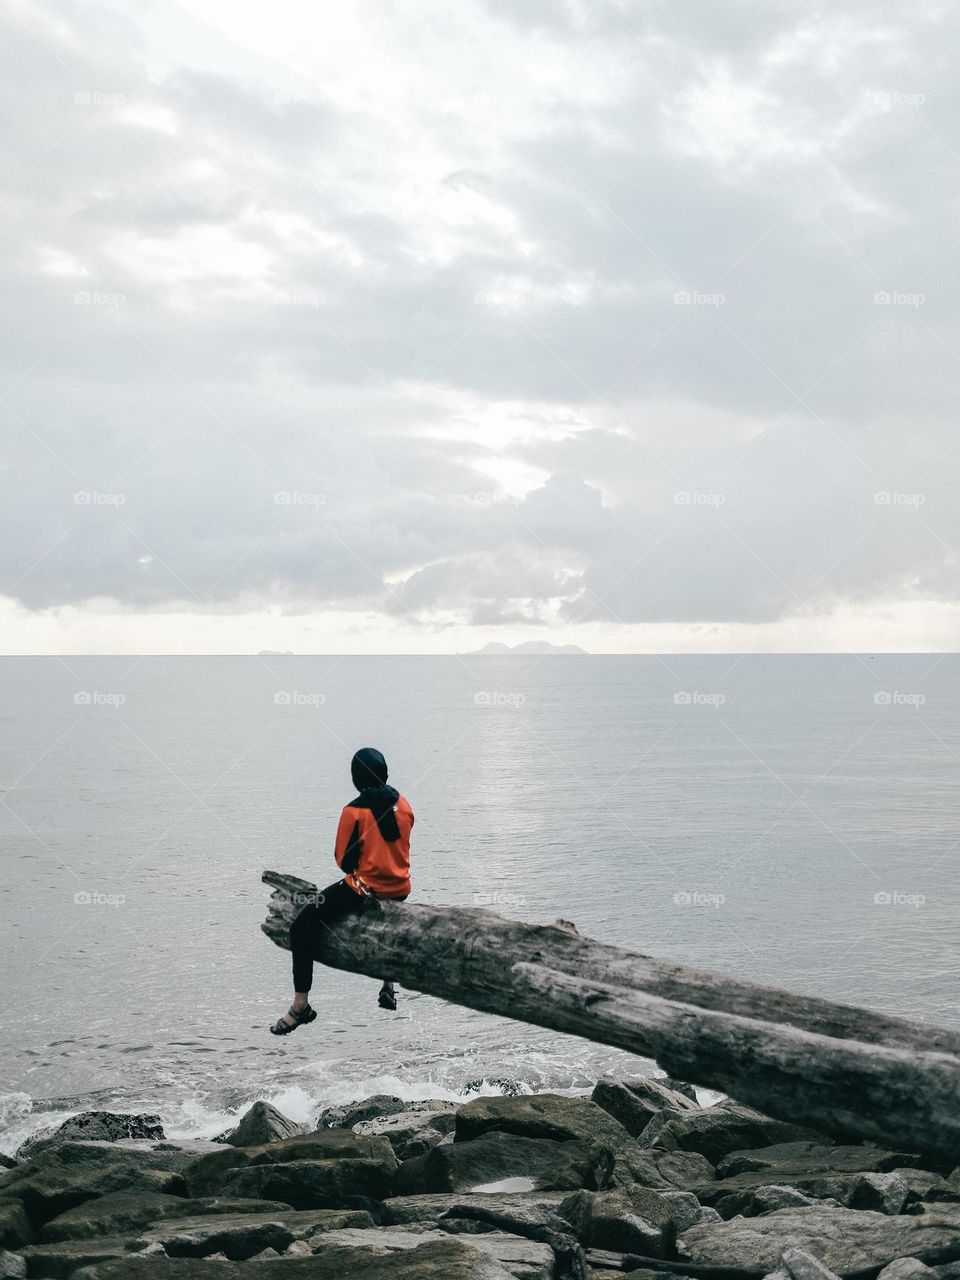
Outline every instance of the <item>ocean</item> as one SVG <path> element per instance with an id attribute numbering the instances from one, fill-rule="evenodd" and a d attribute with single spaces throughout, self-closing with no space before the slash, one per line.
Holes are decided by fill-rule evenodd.
<path id="1" fill-rule="evenodd" d="M 957 935 L 960 658 L 956 655 L 777 656 L 0 658 L 0 1020 L 0 1150 L 9 1152 L 39 1128 L 90 1106 L 160 1113 L 170 1136 L 213 1136 L 257 1098 L 268 1098 L 295 1119 L 310 1120 L 326 1105 L 377 1092 L 456 1098 L 499 1087 L 580 1089 L 608 1070 L 651 1070 L 653 1065 L 618 1051 L 401 990 L 397 1015 L 376 1008 L 376 981 L 319 968 L 313 998 L 321 1018 L 279 1041 L 266 1028 L 290 1003 L 289 957 L 261 934 L 269 891 L 259 880 L 265 867 L 292 872 L 324 885 L 338 877 L 331 850 L 340 807 L 351 797 L 349 758 L 360 745 L 378 746 L 416 813 L 412 852 L 415 901 L 482 907 L 528 921 L 573 920 L 583 934 L 673 960 L 953 1027 L 960 1026 Z"/>

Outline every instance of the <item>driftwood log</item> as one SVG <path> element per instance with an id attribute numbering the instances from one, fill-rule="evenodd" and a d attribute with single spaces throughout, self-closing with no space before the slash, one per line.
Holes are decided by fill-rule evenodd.
<path id="1" fill-rule="evenodd" d="M 406 987 L 476 1009 L 598 1041 L 656 1060 L 669 1074 L 725 1093 L 774 1117 L 805 1124 L 839 1138 L 866 1139 L 931 1156 L 943 1167 L 960 1164 L 960 1033 L 677 965 L 580 936 L 571 925 L 533 926 L 485 910 L 370 901 L 366 910 L 325 930 L 316 954 L 323 964 L 377 978 L 393 977 Z M 302 905 L 316 897 L 317 887 L 298 878 L 267 870 L 262 880 L 274 889 L 263 930 L 278 946 L 289 947 L 288 927 Z"/>

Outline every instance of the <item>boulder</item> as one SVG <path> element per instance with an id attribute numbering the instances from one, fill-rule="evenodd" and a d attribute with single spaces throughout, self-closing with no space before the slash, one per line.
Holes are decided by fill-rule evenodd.
<path id="1" fill-rule="evenodd" d="M 151 1114 L 131 1114 L 92 1110 L 80 1113 L 63 1121 L 59 1127 L 43 1130 L 21 1145 L 17 1152 L 17 1159 L 27 1159 L 64 1141 L 97 1141 L 114 1142 L 126 1139 L 141 1139 L 156 1140 L 165 1138 L 160 1116 Z"/>
<path id="2" fill-rule="evenodd" d="M 875 1280 L 921 1280 L 932 1275 L 931 1269 L 915 1258 L 905 1257 L 896 1260 L 887 1265 L 877 1276 Z"/>
<path id="3" fill-rule="evenodd" d="M 16 1158 L 0 1151 L 0 1170 L 5 1169 L 13 1168 L 18 1162 Z"/>
<path id="4" fill-rule="evenodd" d="M 634 1252 L 646 1257 L 667 1258 L 672 1256 L 677 1226 L 670 1203 L 655 1191 L 640 1186 L 593 1193 L 583 1189 L 562 1202 L 559 1212 L 573 1227 L 579 1240 L 588 1247 L 623 1252 Z"/>
<path id="5" fill-rule="evenodd" d="M 694 1085 L 665 1075 L 666 1076 L 656 1077 L 656 1082 L 668 1089 L 682 1094 L 692 1101 L 700 1105 Z"/>
<path id="6" fill-rule="evenodd" d="M 547 1245 L 498 1231 L 491 1231 L 469 1237 L 470 1246 L 492 1258 L 510 1275 L 519 1280 L 552 1280 L 554 1273 L 554 1253 Z M 314 1254 L 321 1257 L 347 1247 L 367 1249 L 374 1253 L 394 1254 L 420 1250 L 426 1243 L 443 1241 L 446 1237 L 440 1232 L 427 1231 L 422 1233 L 379 1228 L 372 1230 L 345 1230 L 329 1232 L 313 1241 Z"/>
<path id="7" fill-rule="evenodd" d="M 20 1254 L 0 1249 L 0 1280 L 23 1280 L 27 1275 L 27 1266 L 26 1259 Z"/>
<path id="8" fill-rule="evenodd" d="M 550 1220 L 556 1217 L 559 1206 L 569 1193 L 565 1191 L 509 1194 L 462 1193 L 445 1193 L 397 1196 L 384 1200 L 385 1219 L 388 1225 L 400 1225 L 426 1223 L 433 1226 L 444 1219 L 470 1217 L 478 1213 L 489 1215 L 500 1213 L 514 1215 L 520 1221 L 526 1214 L 531 1220 L 543 1214 Z"/>
<path id="9" fill-rule="evenodd" d="M 347 1228 L 370 1228 L 376 1225 L 372 1217 L 364 1211 L 350 1210 L 274 1211 L 266 1209 L 262 1212 L 191 1217 L 166 1221 L 155 1225 L 141 1235 L 133 1246 L 137 1249 L 158 1244 L 169 1257 L 206 1257 L 221 1253 L 230 1260 L 248 1260 L 268 1247 L 282 1254 L 294 1241 L 311 1241 L 317 1234 Z"/>
<path id="10" fill-rule="evenodd" d="M 403 1111 L 390 1115 L 356 1123 L 353 1127 L 354 1132 L 363 1135 L 386 1137 L 400 1161 L 424 1154 L 435 1146 L 448 1134 L 452 1132 L 455 1124 L 455 1108 L 451 1107 L 436 1111 L 425 1110 Z"/>
<path id="11" fill-rule="evenodd" d="M 784 1250 L 781 1258 L 781 1262 L 791 1280 L 838 1280 L 837 1276 L 818 1259 L 804 1250 L 795 1247 L 791 1247 Z"/>
<path id="12" fill-rule="evenodd" d="M 753 1217 L 785 1208 L 815 1205 L 818 1200 L 790 1186 L 771 1184 L 729 1193 L 720 1197 L 715 1203 L 715 1207 L 721 1218 L 725 1220 L 740 1216 Z"/>
<path id="13" fill-rule="evenodd" d="M 64 1141 L 20 1164 L 0 1177 L 0 1198 L 20 1200 L 34 1229 L 85 1200 L 119 1191 L 154 1192 L 180 1194 L 184 1189 L 180 1171 L 195 1158 L 194 1152 L 175 1144 L 84 1142 Z"/>
<path id="14" fill-rule="evenodd" d="M 348 1202 L 357 1197 L 380 1199 L 386 1194 L 398 1162 L 388 1141 L 382 1137 L 361 1136 L 344 1129 L 327 1129 L 276 1142 L 245 1148 L 224 1147 L 196 1161 L 183 1172 L 187 1192 L 193 1196 L 215 1194 L 275 1200 L 290 1204 L 297 1209 L 353 1207 Z"/>
<path id="15" fill-rule="evenodd" d="M 411 1104 L 394 1095 L 375 1095 L 369 1098 L 326 1109 L 321 1114 L 316 1126 L 317 1130 L 332 1128 L 351 1128 L 354 1124 L 411 1109 Z"/>
<path id="16" fill-rule="evenodd" d="M 952 1206 L 942 1206 L 935 1215 L 886 1215 L 873 1211 L 820 1205 L 784 1209 L 759 1217 L 698 1225 L 683 1233 L 678 1242 L 678 1257 L 702 1267 L 733 1267 L 747 1277 L 761 1277 L 779 1268 L 783 1251 L 794 1247 L 807 1251 L 840 1277 L 880 1268 L 903 1256 L 936 1258 L 948 1248 L 960 1251 L 960 1212 Z"/>
<path id="17" fill-rule="evenodd" d="M 345 1246 L 309 1257 L 287 1257 L 259 1262 L 255 1272 L 256 1280 L 511 1280 L 512 1273 L 494 1259 L 461 1238 L 449 1237 L 425 1242 L 413 1251 L 375 1254 L 369 1248 Z M 222 1261 L 212 1275 L 208 1260 L 143 1258 L 132 1255 L 85 1268 L 76 1274 L 76 1280 L 250 1280 L 247 1264 Z"/>
<path id="18" fill-rule="evenodd" d="M 605 1143 L 614 1149 L 633 1145 L 631 1136 L 620 1122 L 586 1097 L 551 1094 L 539 1094 L 514 1097 L 480 1097 L 458 1108 L 455 1119 L 455 1141 L 459 1143 L 480 1137 L 492 1131 L 529 1138 Z"/>
<path id="19" fill-rule="evenodd" d="M 469 1142 L 456 1142 L 435 1147 L 426 1154 L 404 1162 L 397 1172 L 393 1182 L 394 1195 L 414 1195 L 438 1192 L 467 1191 L 526 1191 L 594 1187 L 598 1185 L 597 1158 L 588 1143 L 577 1141 L 558 1141 L 496 1132 Z"/>
<path id="20" fill-rule="evenodd" d="M 16 1249 L 23 1244 L 30 1243 L 33 1238 L 33 1232 L 29 1219 L 22 1203 L 18 1199 L 0 1203 L 0 1248 Z"/>
<path id="21" fill-rule="evenodd" d="M 678 1111 L 699 1110 L 699 1105 L 680 1092 L 672 1090 L 661 1082 L 642 1076 L 630 1077 L 603 1077 L 597 1083 L 591 1095 L 591 1100 L 618 1121 L 632 1137 L 638 1137 L 653 1117 L 663 1111 Z"/>
<path id="22" fill-rule="evenodd" d="M 77 1270 L 94 1264 L 124 1257 L 130 1250 L 131 1240 L 126 1235 L 79 1240 L 70 1240 L 25 1246 L 21 1251 L 27 1263 L 28 1275 L 46 1280 L 65 1280 Z"/>
<path id="23" fill-rule="evenodd" d="M 233 1146 L 240 1147 L 259 1145 L 282 1140 L 308 1132 L 308 1127 L 292 1121 L 269 1103 L 264 1101 L 256 1101 L 243 1116 L 235 1129 L 223 1136 L 222 1141 Z"/>
<path id="24" fill-rule="evenodd" d="M 808 1170 L 815 1173 L 832 1172 L 880 1172 L 917 1167 L 921 1157 L 912 1154 L 890 1151 L 870 1143 L 851 1145 L 828 1145 L 815 1141 L 784 1141 L 758 1148 L 736 1150 L 717 1162 L 717 1177 L 724 1179 L 744 1173 L 775 1171 L 780 1168 L 788 1168 L 792 1171 Z"/>
<path id="25" fill-rule="evenodd" d="M 727 1102 L 711 1107 L 680 1111 L 672 1109 L 659 1111 L 645 1127 L 638 1140 L 640 1147 L 701 1153 L 713 1164 L 717 1164 L 732 1152 L 780 1143 L 790 1143 L 802 1140 L 823 1142 L 822 1137 L 802 1127 L 766 1117 L 750 1108 Z"/>
<path id="26" fill-rule="evenodd" d="M 38 1232 L 38 1240 L 45 1243 L 69 1239 L 79 1239 L 135 1233 L 155 1222 L 176 1218 L 255 1212 L 259 1213 L 288 1212 L 291 1206 L 281 1202 L 211 1197 L 191 1199 L 174 1195 L 146 1192 L 116 1192 L 85 1201 L 46 1223 Z"/>

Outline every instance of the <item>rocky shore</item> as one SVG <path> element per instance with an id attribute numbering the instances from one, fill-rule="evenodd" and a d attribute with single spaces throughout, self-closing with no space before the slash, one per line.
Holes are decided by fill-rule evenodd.
<path id="1" fill-rule="evenodd" d="M 563 1280 L 663 1280 L 680 1275 L 708 1280 L 771 1277 L 781 1280 L 908 1280 L 960 1278 L 960 1170 L 872 1144 L 847 1145 L 730 1102 L 701 1108 L 688 1085 L 632 1076 L 602 1079 L 589 1098 L 547 1095 L 481 1097 L 460 1105 L 443 1101 L 410 1103 L 385 1095 L 324 1112 L 315 1131 L 306 1132 L 266 1103 L 255 1103 L 236 1129 L 214 1141 L 167 1141 L 157 1117 L 87 1112 L 25 1145 L 0 1173 L 0 1280 L 243 1280 L 242 1267 L 264 1280 Z"/>

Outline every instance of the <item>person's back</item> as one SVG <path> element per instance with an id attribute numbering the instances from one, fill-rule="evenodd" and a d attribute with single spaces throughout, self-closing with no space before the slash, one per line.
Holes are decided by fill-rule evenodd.
<path id="1" fill-rule="evenodd" d="M 346 872 L 346 883 L 358 893 L 370 890 L 377 898 L 406 898 L 411 890 L 410 867 L 410 835 L 414 822 L 413 810 L 406 798 L 398 794 L 393 810 L 398 833 L 397 838 L 389 840 L 385 837 L 372 809 L 362 804 L 362 793 L 343 808 L 337 832 L 335 854 L 338 865 Z"/>

